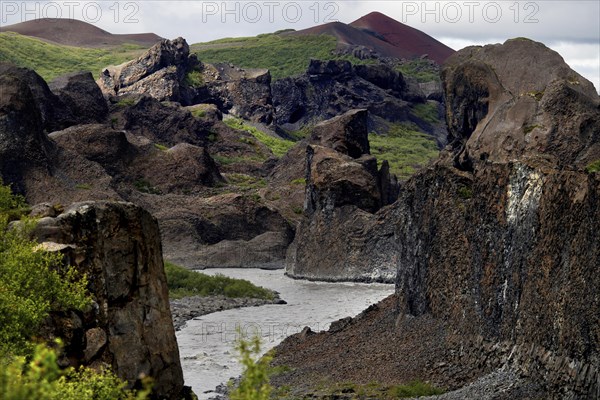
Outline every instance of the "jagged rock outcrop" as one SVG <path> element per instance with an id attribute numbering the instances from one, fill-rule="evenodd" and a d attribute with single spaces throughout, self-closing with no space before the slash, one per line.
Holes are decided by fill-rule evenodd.
<path id="1" fill-rule="evenodd" d="M 382 207 L 395 201 L 397 197 L 397 182 L 389 174 L 389 166 L 378 171 L 376 158 L 368 154 L 369 150 L 367 124 L 368 114 L 366 110 L 352 110 L 344 114 L 319 124 L 313 130 L 306 151 L 305 173 L 306 183 L 304 206 L 305 218 L 298 226 L 294 241 L 289 247 L 286 259 L 286 274 L 299 278 L 338 281 L 382 281 L 391 282 L 395 277 L 395 266 L 391 263 L 373 268 L 370 260 L 358 261 L 363 255 L 352 252 L 352 244 L 366 238 L 363 234 L 371 234 L 373 214 Z M 352 232 L 342 239 L 341 230 L 351 227 Z M 354 257 L 352 262 L 339 262 L 337 260 Z M 351 251 L 354 256 L 349 254 L 341 255 L 337 253 Z M 318 251 L 324 246 L 330 250 L 326 252 Z M 350 246 L 343 242 L 348 238 Z"/>
<path id="2" fill-rule="evenodd" d="M 271 76 L 269 70 L 259 69 L 241 69 L 229 64 L 218 64 L 214 65 L 201 63 L 194 54 L 190 54 L 189 46 L 183 37 L 172 40 L 162 40 L 137 59 L 118 66 L 106 68 L 97 82 L 106 97 L 138 97 L 146 95 L 159 101 L 171 101 L 187 105 L 209 103 L 217 105 L 221 111 L 246 119 L 267 124 L 273 123 L 273 111 L 271 91 Z"/>
<path id="3" fill-rule="evenodd" d="M 274 110 L 272 102 L 271 85 L 271 76 L 268 69 L 244 69 L 228 64 L 221 63 L 216 65 L 202 64 L 202 74 L 205 85 L 191 89 L 189 95 L 192 104 L 203 103 L 216 104 L 222 112 L 226 112 L 244 119 L 265 124 L 271 124 L 274 120 Z"/>
<path id="4" fill-rule="evenodd" d="M 569 67 L 559 54 L 538 43 L 525 39 L 512 39 L 504 44 L 467 48 L 449 59 L 442 72 L 446 95 L 446 112 L 449 125 L 449 138 L 455 154 L 454 164 L 460 169 L 472 169 L 477 163 L 501 162 L 542 155 L 553 164 L 568 167 L 583 167 L 600 158 L 600 149 L 598 145 L 598 128 L 600 121 L 598 114 L 597 93 L 593 85 Z"/>
<path id="5" fill-rule="evenodd" d="M 196 118 L 187 110 L 180 107 L 176 104 L 162 103 L 155 99 L 149 96 L 144 96 L 131 106 L 123 111 L 124 128 L 128 131 L 147 138 L 153 142 L 167 146 L 172 146 L 182 142 L 202 146 L 207 143 L 207 138 L 210 133 L 209 126 L 201 120 Z"/>
<path id="6" fill-rule="evenodd" d="M 277 123 L 285 129 L 296 130 L 306 125 L 313 125 L 318 122 L 332 118 L 353 109 L 368 109 L 370 114 L 392 122 L 403 121 L 411 121 L 426 126 L 423 122 L 410 113 L 411 102 L 424 102 L 425 98 L 416 84 L 405 80 L 401 73 L 384 64 L 352 66 L 350 62 L 338 60 L 326 61 L 312 60 L 306 73 L 300 76 L 281 79 L 273 83 L 272 89 Z"/>
<path id="7" fill-rule="evenodd" d="M 125 200 L 143 206 L 159 218 L 168 257 L 191 267 L 212 266 L 281 267 L 287 247 L 293 236 L 293 228 L 277 211 L 269 207 L 255 194 L 235 195 L 231 198 L 222 194 L 231 191 L 209 151 L 239 157 L 250 157 L 269 152 L 267 147 L 259 143 L 248 133 L 231 129 L 221 122 L 221 113 L 213 106 L 198 106 L 187 109 L 173 103 L 162 103 L 148 96 L 111 105 L 110 124 L 80 124 L 46 134 L 43 127 L 53 125 L 53 114 L 47 111 L 43 120 L 41 110 L 49 110 L 49 102 L 60 99 L 48 90 L 43 80 L 31 71 L 12 67 L 1 79 L 1 132 L 4 139 L 0 148 L 0 173 L 3 181 L 25 196 L 30 203 L 48 202 L 50 206 L 67 205 L 74 201 L 91 200 Z M 80 76 L 64 78 L 79 82 Z M 223 204 L 219 211 L 215 211 L 221 200 Z M 215 228 L 212 234 L 203 231 Z M 257 186 L 262 184 L 259 176 Z"/>
<path id="8" fill-rule="evenodd" d="M 175 101 L 182 101 L 181 87 L 185 78 L 186 73 L 194 68 L 197 61 L 194 56 L 190 57 L 188 44 L 182 37 L 172 40 L 162 40 L 153 46 L 144 54 L 138 58 L 120 65 L 104 69 L 97 82 L 103 93 L 108 96 L 138 95 L 147 94 L 160 101 L 168 100 Z"/>
<path id="9" fill-rule="evenodd" d="M 600 99 L 591 84 L 568 69 L 554 52 L 535 42 L 518 39 L 500 45 L 464 49 L 449 59 L 443 75 L 448 106 L 447 111 L 453 143 L 436 165 L 418 173 L 404 185 L 398 201 L 361 222 L 368 230 L 369 235 L 356 235 L 356 224 L 340 217 L 328 226 L 338 236 L 322 245 L 340 258 L 336 261 L 350 269 L 360 267 L 363 253 L 386 258 L 386 263 L 375 258 L 372 268 L 391 263 L 397 265 L 396 297 L 381 310 L 373 310 L 349 324 L 343 333 L 317 335 L 289 346 L 296 360 L 312 356 L 309 366 L 296 370 L 301 363 L 286 364 L 299 376 L 306 377 L 320 370 L 320 380 L 333 363 L 326 351 L 321 360 L 316 354 L 335 344 L 358 335 L 373 337 L 373 327 L 384 330 L 387 339 L 351 348 L 356 355 L 350 365 L 389 345 L 389 366 L 376 367 L 367 381 L 383 375 L 392 381 L 428 380 L 451 391 L 499 370 L 513 372 L 525 385 L 512 391 L 514 398 L 527 398 L 525 387 L 535 383 L 537 394 L 545 398 L 591 399 L 600 396 L 600 312 L 598 267 L 600 260 L 598 223 L 600 219 L 600 179 L 598 173 L 588 172 L 582 168 L 596 157 L 600 143 Z M 544 129 L 524 132 L 523 127 L 531 123 L 544 123 Z M 540 100 L 527 93 L 541 90 Z M 517 130 L 525 139 L 516 140 Z"/>
<path id="10" fill-rule="evenodd" d="M 205 198 L 180 196 L 174 197 L 158 196 L 145 196 L 135 201 L 149 209 L 161 222 L 161 227 L 165 243 L 165 257 L 182 265 L 194 268 L 218 267 L 263 268 L 281 268 L 287 247 L 293 238 L 293 227 L 276 211 L 248 196 L 232 193 Z"/>
<path id="11" fill-rule="evenodd" d="M 52 144 L 47 138 L 43 130 L 45 119 L 52 112 L 42 106 L 47 104 L 37 99 L 46 95 L 51 96 L 45 84 L 41 85 L 30 84 L 32 78 L 38 78 L 37 73 L 23 74 L 24 70 L 2 64 L 0 78 L 0 175 L 6 182 L 10 182 L 17 192 L 23 193 L 25 189 L 25 181 L 29 175 L 37 170 L 47 172 L 50 167 L 49 155 L 53 150 Z"/>
<path id="12" fill-rule="evenodd" d="M 367 125 L 368 110 L 350 110 L 350 111 L 326 121 L 318 124 L 311 130 L 310 143 L 319 144 L 356 159 L 365 154 L 370 154 L 370 150 L 368 136 L 364 132 L 368 132 Z"/>
<path id="13" fill-rule="evenodd" d="M 82 364 L 94 367 L 110 366 L 116 375 L 133 385 L 145 376 L 152 377 L 155 398 L 180 399 L 183 394 L 183 378 L 176 339 L 170 312 L 167 287 L 163 264 L 160 237 L 157 221 L 147 212 L 131 203 L 92 202 L 73 204 L 63 213 L 55 217 L 47 217 L 40 219 L 34 234 L 45 249 L 62 253 L 65 257 L 65 261 L 89 278 L 89 290 L 94 300 L 93 306 L 88 311 L 53 315 L 47 332 L 65 338 L 65 357 L 75 366 Z"/>
<path id="14" fill-rule="evenodd" d="M 102 94 L 100 89 L 94 80 L 91 72 L 77 72 L 58 77 L 48 84 L 50 89 L 60 99 L 71 112 L 73 116 L 73 124 L 98 123 L 102 123 L 107 119 L 108 113 L 108 105 Z"/>

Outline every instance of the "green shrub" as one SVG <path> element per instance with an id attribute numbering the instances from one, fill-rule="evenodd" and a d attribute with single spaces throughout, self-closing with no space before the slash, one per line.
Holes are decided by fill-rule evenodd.
<path id="1" fill-rule="evenodd" d="M 287 153 L 295 144 L 295 142 L 270 136 L 254 127 L 247 125 L 242 119 L 236 118 L 229 118 L 224 120 L 224 123 L 231 128 L 249 133 L 270 149 L 273 154 L 278 157 L 281 157 Z"/>
<path id="2" fill-rule="evenodd" d="M 126 389 L 126 384 L 108 370 L 97 372 L 88 368 L 81 368 L 77 371 L 73 368 L 61 369 L 58 365 L 56 351 L 39 344 L 35 348 L 30 362 L 24 357 L 17 357 L 7 364 L 0 363 L 0 398 L 4 400 L 26 400 L 30 399 L 43 400 L 142 400 L 148 398 L 150 391 L 150 385 L 146 381 L 146 388 L 137 393 Z"/>
<path id="3" fill-rule="evenodd" d="M 238 386 L 230 393 L 230 400 L 269 400 L 273 391 L 270 381 L 271 367 L 269 365 L 273 357 L 268 353 L 261 357 L 261 345 L 260 338 L 256 336 L 249 340 L 243 337 L 238 330 L 239 339 L 236 344 L 236 349 L 239 354 L 239 360 L 244 368 L 241 379 Z"/>
<path id="4" fill-rule="evenodd" d="M 204 78 L 201 72 L 196 70 L 191 70 L 193 71 L 188 72 L 185 77 L 185 82 L 188 86 L 195 87 L 201 87 L 205 85 L 205 83 Z"/>
<path id="5" fill-rule="evenodd" d="M 233 298 L 240 298 L 244 297 L 264 299 L 273 299 L 275 294 L 271 291 L 254 285 L 248 281 L 244 280 L 231 278 L 221 275 L 211 276 L 197 272 L 188 270 L 169 262 L 165 262 L 165 270 L 169 291 L 170 298 L 174 299 L 191 296 L 207 296 L 222 295 Z"/>
<path id="6" fill-rule="evenodd" d="M 160 190 L 144 179 L 140 179 L 134 182 L 134 187 L 139 191 L 143 193 L 159 195 L 163 193 Z"/>
<path id="7" fill-rule="evenodd" d="M 299 178 L 291 181 L 291 184 L 294 185 L 306 185 L 306 179 L 304 178 Z"/>
<path id="8" fill-rule="evenodd" d="M 80 276 L 74 268 L 62 265 L 62 255 L 45 252 L 38 245 L 27 237 L 34 223 L 24 220 L 17 226 L 8 228 L 8 215 L 23 204 L 23 197 L 15 196 L 4 186 L 0 191 L 0 355 L 15 354 L 26 354 L 30 349 L 28 342 L 36 332 L 40 324 L 48 315 L 50 311 L 58 311 L 70 309 L 82 309 L 91 303 L 86 291 L 87 281 L 86 276 Z"/>
<path id="9" fill-rule="evenodd" d="M 241 189 L 257 189 L 266 187 L 267 185 L 266 179 L 245 174 L 237 173 L 230 173 L 225 175 L 226 179 L 228 183 Z"/>
<path id="10" fill-rule="evenodd" d="M 428 383 L 419 381 L 415 381 L 408 384 L 395 386 L 389 389 L 388 394 L 391 398 L 408 398 L 426 396 L 432 396 L 444 394 L 444 390 L 438 388 Z"/>
<path id="11" fill-rule="evenodd" d="M 591 163 L 586 167 L 586 171 L 590 173 L 593 173 L 600 172 L 600 160 L 597 160 Z"/>
<path id="12" fill-rule="evenodd" d="M 154 145 L 156 149 L 160 150 L 161 151 L 166 151 L 170 148 L 169 147 L 158 143 L 155 143 Z"/>
<path id="13" fill-rule="evenodd" d="M 473 196 L 473 191 L 471 187 L 463 186 L 462 186 L 458 189 L 458 193 L 461 198 L 467 200 L 472 198 Z"/>

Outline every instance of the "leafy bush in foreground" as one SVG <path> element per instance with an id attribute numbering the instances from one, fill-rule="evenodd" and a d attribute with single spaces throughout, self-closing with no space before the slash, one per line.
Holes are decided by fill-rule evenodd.
<path id="1" fill-rule="evenodd" d="M 30 361 L 23 357 L 16 357 L 6 365 L 0 362 L 0 398 L 4 400 L 27 400 L 31 399 L 42 400 L 142 400 L 148 398 L 150 391 L 149 386 L 140 392 L 130 391 L 125 388 L 126 384 L 109 371 L 97 372 L 88 368 L 81 368 L 77 370 L 73 368 L 61 369 L 58 365 L 56 351 L 43 345 L 37 345 Z"/>
<path id="2" fill-rule="evenodd" d="M 230 395 L 230 400 L 269 400 L 273 389 L 270 383 L 270 374 L 271 370 L 270 363 L 273 357 L 268 353 L 261 357 L 261 344 L 260 339 L 257 335 L 248 340 L 241 336 L 241 332 L 238 331 L 240 338 L 236 344 L 236 349 L 239 354 L 239 359 L 244 368 L 241 380 L 238 386 L 234 389 Z"/>
<path id="3" fill-rule="evenodd" d="M 33 222 L 23 221 L 12 227 L 8 226 L 9 217 L 13 220 L 17 211 L 23 207 L 24 202 L 21 196 L 13 196 L 9 187 L 0 186 L 0 356 L 6 356 L 10 354 L 26 354 L 30 349 L 28 343 L 50 311 L 59 311 L 69 309 L 83 309 L 90 301 L 86 291 L 87 280 L 85 276 L 79 276 L 74 268 L 62 265 L 62 255 L 44 252 L 36 242 L 29 240 L 28 234 Z"/>

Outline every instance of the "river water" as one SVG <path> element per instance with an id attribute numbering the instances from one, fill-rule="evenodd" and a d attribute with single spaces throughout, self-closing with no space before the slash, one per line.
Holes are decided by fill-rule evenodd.
<path id="1" fill-rule="evenodd" d="M 214 390 L 216 386 L 240 375 L 241 369 L 236 357 L 234 347 L 238 329 L 247 334 L 258 333 L 262 338 L 264 352 L 275 346 L 288 336 L 301 331 L 305 326 L 309 326 L 313 331 L 326 330 L 333 321 L 349 316 L 355 316 L 372 304 L 376 303 L 394 292 L 394 286 L 387 284 L 333 283 L 313 282 L 294 280 L 285 276 L 283 270 L 233 269 L 212 269 L 201 272 L 213 275 L 217 273 L 236 278 L 246 279 L 257 285 L 276 290 L 288 305 L 271 305 L 223 311 L 203 316 L 188 322 L 186 327 L 177 333 L 177 337 L 186 386 L 191 386 L 200 399 L 207 399 L 215 394 L 205 392 Z"/>

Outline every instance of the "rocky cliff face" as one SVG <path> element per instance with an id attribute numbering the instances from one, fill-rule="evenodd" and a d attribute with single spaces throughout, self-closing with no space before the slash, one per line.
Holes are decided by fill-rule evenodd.
<path id="1" fill-rule="evenodd" d="M 343 335 L 370 335 L 368 327 L 386 325 L 393 342 L 388 346 L 394 365 L 377 372 L 395 382 L 416 379 L 426 379 L 453 390 L 501 369 L 513 371 L 519 378 L 537 384 L 536 392 L 547 398 L 596 399 L 600 394 L 600 315 L 598 266 L 600 262 L 598 222 L 600 218 L 600 191 L 598 174 L 585 171 L 584 166 L 597 159 L 600 144 L 599 99 L 591 84 L 569 69 L 558 55 L 540 44 L 527 40 L 513 40 L 501 45 L 464 49 L 449 59 L 443 74 L 448 107 L 447 113 L 452 143 L 436 165 L 419 173 L 404 186 L 397 202 L 358 223 L 340 217 L 327 226 L 338 235 L 327 246 L 329 252 L 338 252 L 338 263 L 350 269 L 362 264 L 355 254 L 369 254 L 375 257 L 374 267 L 387 264 L 376 258 L 384 256 L 397 267 L 396 306 L 358 318 Z M 306 356 L 339 341 L 332 331 L 291 345 L 291 351 L 302 352 Z M 331 361 L 313 361 L 300 375 L 313 373 Z M 409 367 L 402 357 L 415 357 L 421 361 Z M 525 391 L 514 390 L 510 396 L 526 399 Z M 370 348 L 362 344 L 356 360 Z M 429 334 L 415 335 L 415 329 Z"/>
<path id="2" fill-rule="evenodd" d="M 201 63 L 194 54 L 190 54 L 189 46 L 183 37 L 172 40 L 162 40 L 137 59 L 120 65 L 106 68 L 97 82 L 103 93 L 108 97 L 131 97 L 135 98 L 146 95 L 160 101 L 173 101 L 185 105 L 205 103 L 216 104 L 220 110 L 242 118 L 268 124 L 273 123 L 273 111 L 271 93 L 271 77 L 268 70 L 245 70 L 229 64 L 220 64 L 214 65 Z"/>
<path id="3" fill-rule="evenodd" d="M 168 292 L 162 259 L 161 242 L 157 221 L 146 211 L 129 203 L 91 202 L 87 203 L 75 203 L 58 216 L 41 218 L 34 233 L 43 248 L 64 254 L 66 262 L 76 267 L 79 272 L 87 274 L 89 281 L 89 290 L 94 300 L 93 306 L 85 312 L 53 315 L 46 334 L 65 338 L 65 355 L 69 363 L 76 366 L 80 364 L 96 367 L 107 365 L 121 378 L 133 386 L 144 376 L 152 377 L 155 398 L 180 399 L 183 394 L 183 378 L 176 339 L 169 307 Z"/>
<path id="4" fill-rule="evenodd" d="M 278 124 L 285 128 L 292 130 L 340 115 L 352 109 L 368 109 L 370 113 L 390 121 L 406 121 L 410 119 L 410 102 L 424 102 L 425 98 L 416 83 L 406 82 L 402 74 L 383 64 L 363 66 L 353 66 L 349 61 L 330 61 L 312 60 L 305 74 L 297 77 L 284 78 L 275 82 L 272 88 L 276 116 Z"/>
<path id="5" fill-rule="evenodd" d="M 185 108 L 175 103 L 161 102 L 149 96 L 110 105 L 109 116 L 105 114 L 106 102 L 89 74 L 76 74 L 60 78 L 51 85 L 61 96 L 56 95 L 35 72 L 3 65 L 1 85 L 0 132 L 3 138 L 0 148 L 0 173 L 5 183 L 10 184 L 32 204 L 44 202 L 67 205 L 74 201 L 93 200 L 131 201 L 144 207 L 160 219 L 166 256 L 189 267 L 266 267 L 281 266 L 293 234 L 291 224 L 257 194 L 246 193 L 248 188 L 230 187 L 226 174 L 221 174 L 221 169 L 239 179 L 256 180 L 258 187 L 262 181 L 262 162 L 253 163 L 253 156 L 270 152 L 266 146 L 258 144 L 251 134 L 229 128 L 221 122 L 221 115 L 215 108 L 200 106 Z M 228 169 L 218 165 L 210 154 L 218 154 L 250 161 Z M 74 114 L 84 122 L 110 119 L 110 124 L 95 123 L 77 123 Z M 86 110 L 74 111 L 78 106 L 85 106 Z"/>
<path id="6" fill-rule="evenodd" d="M 367 110 L 353 110 L 320 124 L 314 128 L 306 149 L 306 185 L 304 205 L 305 217 L 298 226 L 294 241 L 289 247 L 286 260 L 286 273 L 293 277 L 319 280 L 382 281 L 392 282 L 395 277 L 395 267 L 393 263 L 381 263 L 374 266 L 372 255 L 362 254 L 353 248 L 353 244 L 371 236 L 370 225 L 375 213 L 382 207 L 396 200 L 398 191 L 397 182 L 388 175 L 385 165 L 378 171 L 377 160 L 369 154 L 367 127 Z M 324 253 L 323 248 L 330 249 Z"/>
<path id="7" fill-rule="evenodd" d="M 502 45 L 468 48 L 449 59 L 442 72 L 446 96 L 446 110 L 450 139 L 453 149 L 454 165 L 461 169 L 473 169 L 477 163 L 494 162 L 505 162 L 517 159 L 543 157 L 553 164 L 568 168 L 583 167 L 600 158 L 598 143 L 598 120 L 597 92 L 591 83 L 568 67 L 560 55 L 541 44 L 524 39 L 512 39 Z"/>

